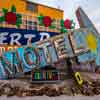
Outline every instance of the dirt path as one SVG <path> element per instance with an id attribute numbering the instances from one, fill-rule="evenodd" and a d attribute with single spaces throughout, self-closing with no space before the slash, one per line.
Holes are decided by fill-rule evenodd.
<path id="1" fill-rule="evenodd" d="M 4 96 L 0 97 L 0 100 L 100 100 L 100 95 L 98 96 L 92 96 L 94 97 L 90 96 L 89 97 L 85 96 L 67 96 L 61 95 L 63 96 L 54 97 L 42 96 L 28 97 L 20 97 L 22 98 L 16 97 L 17 96 L 6 98 L 8 97 Z"/>

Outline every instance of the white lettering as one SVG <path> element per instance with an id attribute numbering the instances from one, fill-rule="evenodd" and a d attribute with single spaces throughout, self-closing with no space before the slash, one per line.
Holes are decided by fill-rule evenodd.
<path id="1" fill-rule="evenodd" d="M 24 37 L 28 39 L 27 41 L 27 45 L 30 45 L 31 43 L 32 38 L 37 37 L 35 35 L 31 34 L 25 34 L 25 36 Z"/>
<path id="2" fill-rule="evenodd" d="M 38 48 L 42 48 L 44 50 L 45 58 L 47 62 L 47 63 L 51 63 L 51 58 L 50 53 L 48 49 L 48 46 L 52 45 L 48 42 L 47 42 L 45 43 L 44 43 L 40 45 L 38 45 Z"/>
<path id="3" fill-rule="evenodd" d="M 17 46 L 18 44 L 20 47 L 21 44 L 19 42 L 20 37 L 21 39 L 21 34 L 17 33 L 12 34 L 10 35 L 11 39 L 11 40 L 10 44 L 13 45 L 14 45 L 15 42 Z"/>
<path id="4" fill-rule="evenodd" d="M 40 34 L 41 36 L 40 41 L 46 39 L 47 39 L 51 36 L 49 34 L 45 32 L 41 32 Z"/>
<path id="5" fill-rule="evenodd" d="M 9 34 L 6 32 L 2 32 L 4 33 L 0 33 L 0 44 L 6 45 L 8 43 L 4 43 L 4 41 L 8 38 L 6 36 Z"/>

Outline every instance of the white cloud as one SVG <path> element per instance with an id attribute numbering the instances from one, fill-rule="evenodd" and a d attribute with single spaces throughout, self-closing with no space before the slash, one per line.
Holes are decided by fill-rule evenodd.
<path id="1" fill-rule="evenodd" d="M 99 32 L 100 34 L 100 8 L 96 9 L 95 11 L 95 9 L 93 10 L 89 13 L 88 14 L 89 17 Z"/>

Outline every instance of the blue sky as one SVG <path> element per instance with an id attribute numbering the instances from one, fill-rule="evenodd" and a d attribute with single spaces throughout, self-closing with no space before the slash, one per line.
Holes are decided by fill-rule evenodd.
<path id="1" fill-rule="evenodd" d="M 68 18 L 73 19 L 74 19 L 76 23 L 76 27 L 78 27 L 78 23 L 75 15 L 75 11 L 77 8 L 77 7 L 81 6 L 86 13 L 95 25 L 99 32 L 100 34 L 100 0 L 28 0 L 31 1 L 41 3 L 52 7 L 59 8 L 63 10 L 64 10 L 64 19 Z"/>

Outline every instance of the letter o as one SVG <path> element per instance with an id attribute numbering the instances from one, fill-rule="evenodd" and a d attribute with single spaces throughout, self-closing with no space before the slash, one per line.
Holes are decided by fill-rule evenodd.
<path id="1" fill-rule="evenodd" d="M 37 66 L 38 64 L 39 66 L 39 60 L 40 62 L 39 58 L 40 60 L 39 56 L 38 51 L 36 48 L 30 47 L 28 47 L 24 49 L 24 57 L 27 64 L 32 65 L 33 65 L 33 64 Z M 33 58 L 33 56 L 37 58 L 35 60 L 30 58 L 30 54 Z M 32 60 L 33 60 L 33 61 L 32 62 Z"/>

